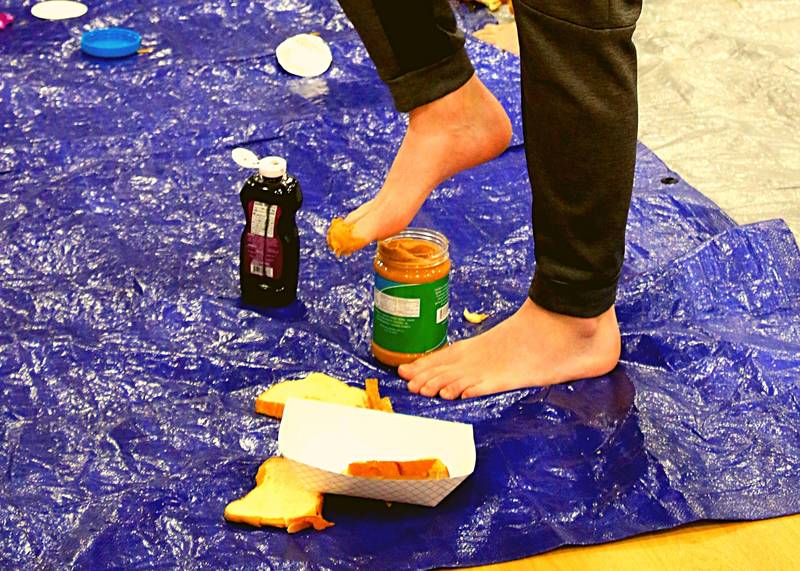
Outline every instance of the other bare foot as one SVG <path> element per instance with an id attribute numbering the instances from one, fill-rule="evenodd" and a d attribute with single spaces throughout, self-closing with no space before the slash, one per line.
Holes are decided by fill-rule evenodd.
<path id="1" fill-rule="evenodd" d="M 516 23 L 511 22 L 503 24 L 488 24 L 482 29 L 473 33 L 474 37 L 497 47 L 520 56 L 520 48 Z"/>
<path id="2" fill-rule="evenodd" d="M 584 319 L 553 313 L 535 304 L 529 298 L 518 311 L 508 319 L 481 335 L 460 341 L 398 369 L 400 376 L 408 381 L 408 390 L 430 397 L 438 395 L 448 399 L 476 397 L 525 387 L 540 386 L 599 376 L 610 372 L 619 360 L 621 343 L 619 328 L 613 307 L 596 318 Z"/>
<path id="3" fill-rule="evenodd" d="M 467 83 L 455 91 L 435 101 L 410 111 L 408 130 L 385 181 L 377 196 L 350 213 L 343 222 L 353 225 L 352 235 L 368 243 L 393 236 L 407 227 L 434 188 L 447 179 L 461 171 L 474 167 L 495 158 L 509 146 L 512 133 L 511 123 L 504 109 L 491 92 L 474 75 Z"/>

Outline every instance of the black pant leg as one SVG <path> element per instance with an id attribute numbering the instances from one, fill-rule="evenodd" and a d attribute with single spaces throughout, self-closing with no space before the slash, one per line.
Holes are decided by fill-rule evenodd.
<path id="1" fill-rule="evenodd" d="M 464 85 L 474 72 L 464 47 L 464 35 L 457 27 L 455 17 L 447 0 L 339 0 L 340 4 L 362 39 L 381 79 L 387 84 L 392 94 L 397 110 L 405 112 L 438 99 Z"/>
<path id="2" fill-rule="evenodd" d="M 636 52 L 631 39 L 641 8 L 641 0 L 514 0 L 521 52 L 522 105 L 526 155 L 534 200 L 532 216 L 537 266 L 529 294 L 534 302 L 551 311 L 581 317 L 596 317 L 613 305 L 624 254 L 625 229 L 633 182 L 637 137 Z"/>

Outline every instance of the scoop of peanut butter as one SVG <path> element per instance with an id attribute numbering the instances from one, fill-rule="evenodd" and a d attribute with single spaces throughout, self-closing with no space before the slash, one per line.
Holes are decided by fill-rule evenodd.
<path id="1" fill-rule="evenodd" d="M 409 264 L 424 262 L 437 254 L 441 253 L 442 249 L 435 244 L 423 240 L 406 238 L 392 239 L 381 242 L 381 258 L 385 261 Z"/>
<path id="2" fill-rule="evenodd" d="M 353 224 L 346 224 L 342 218 L 333 219 L 327 235 L 327 244 L 338 258 L 342 255 L 348 255 L 362 248 L 368 244 L 367 240 L 353 236 L 352 232 L 353 228 Z"/>

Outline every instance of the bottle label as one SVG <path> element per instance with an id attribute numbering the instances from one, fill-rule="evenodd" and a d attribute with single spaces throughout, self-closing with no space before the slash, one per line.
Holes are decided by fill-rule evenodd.
<path id="1" fill-rule="evenodd" d="M 247 273 L 258 276 L 277 279 L 281 277 L 283 262 L 283 246 L 277 234 L 277 227 L 281 212 L 280 206 L 256 201 L 251 201 L 248 206 L 250 227 L 245 236 L 244 268 Z"/>
<path id="2" fill-rule="evenodd" d="M 447 336 L 449 316 L 449 275 L 434 282 L 419 284 L 409 284 L 390 281 L 376 274 L 375 281 L 373 324 L 373 342 L 385 350 L 401 353 L 422 353 L 444 346 L 447 342 Z"/>

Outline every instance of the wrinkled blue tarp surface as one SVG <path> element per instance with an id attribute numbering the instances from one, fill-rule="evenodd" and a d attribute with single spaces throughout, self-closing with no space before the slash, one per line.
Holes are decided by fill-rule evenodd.
<path id="1" fill-rule="evenodd" d="M 623 363 L 608 377 L 460 402 L 446 402 L 408 394 L 400 380 L 370 357 L 371 251 L 338 261 L 325 248 L 326 225 L 376 192 L 405 130 L 355 33 L 335 3 L 326 0 L 105 2 L 78 20 L 45 23 L 29 16 L 30 0 L 3 5 L 18 21 L 0 33 L 0 474 L 0 567 L 64 569 L 150 568 L 215 569 L 416 569 L 483 564 L 527 556 L 568 543 L 596 543 L 705 518 L 763 518 L 800 511 L 800 255 L 789 230 L 779 220 L 741 227 L 687 184 L 662 185 L 661 178 L 677 175 L 640 146 L 618 310 L 623 333 Z M 226 523 L 223 507 L 252 488 L 258 464 L 277 453 L 277 421 L 254 414 L 254 397 L 273 383 L 317 370 L 354 382 L 377 375 L 399 411 L 474 423 L 478 452 L 476 473 L 435 509 L 329 496 L 323 510 L 333 529 L 295 534 Z M 514 146 L 495 161 L 457 176 L 435 191 L 414 224 L 444 230 L 452 243 L 452 340 L 475 334 L 508 316 L 524 298 L 533 268 L 529 189 L 519 135 L 518 59 L 471 39 L 468 45 L 481 77 L 508 108 L 516 128 Z M 300 304 L 265 316 L 238 306 L 238 242 L 242 221 L 237 192 L 247 173 L 232 163 L 229 152 L 236 146 L 285 157 L 304 190 Z M 299 79 L 278 69 L 273 50 L 287 35 L 316 31 L 331 45 L 335 65 L 321 78 Z M 106 25 L 137 29 L 154 52 L 117 61 L 94 60 L 80 53 L 80 33 Z M 458 319 L 463 308 L 493 314 L 479 327 Z M 460 9 L 463 26 L 480 27 L 488 18 Z"/>

